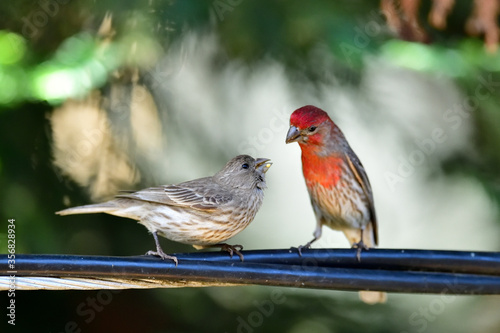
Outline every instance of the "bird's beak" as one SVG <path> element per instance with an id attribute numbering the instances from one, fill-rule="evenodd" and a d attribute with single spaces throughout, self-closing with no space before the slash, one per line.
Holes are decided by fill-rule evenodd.
<path id="1" fill-rule="evenodd" d="M 300 132 L 296 126 L 291 125 L 287 134 L 286 139 L 286 144 L 293 142 L 295 142 L 299 140 L 301 136 Z"/>
<path id="2" fill-rule="evenodd" d="M 271 161 L 270 163 L 270 159 L 264 158 L 258 158 L 256 161 L 255 169 L 263 173 L 266 173 L 269 168 L 271 167 L 272 163 Z"/>

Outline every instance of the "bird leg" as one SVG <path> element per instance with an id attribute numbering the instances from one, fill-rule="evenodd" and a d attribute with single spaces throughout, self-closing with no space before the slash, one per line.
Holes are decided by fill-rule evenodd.
<path id="1" fill-rule="evenodd" d="M 360 229 L 361 233 L 361 237 L 359 242 L 355 243 L 352 244 L 352 248 L 355 249 L 357 249 L 357 252 L 356 257 L 358 262 L 362 261 L 361 260 L 361 252 L 364 248 L 364 250 L 369 250 L 369 247 L 364 243 L 363 238 L 364 228 L 362 228 Z"/>
<path id="2" fill-rule="evenodd" d="M 161 247 L 159 241 L 156 230 L 152 234 L 154 238 L 156 246 L 156 252 L 154 251 L 149 251 L 145 254 L 147 255 L 158 256 L 163 260 L 165 260 L 169 259 L 174 261 L 176 266 L 178 265 L 178 261 L 177 257 L 168 255 L 169 254 L 164 253 L 164 252 Z"/>
<path id="3" fill-rule="evenodd" d="M 232 259 L 233 255 L 233 254 L 237 254 L 242 262 L 244 261 L 244 258 L 241 252 L 239 252 L 243 250 L 243 246 L 241 245 L 230 245 L 226 243 L 219 243 L 221 244 L 216 244 L 207 246 L 203 246 L 206 248 L 207 247 L 217 247 L 221 248 L 221 251 L 227 251 Z"/>
<path id="4" fill-rule="evenodd" d="M 302 250 L 305 249 L 309 249 L 311 246 L 313 242 L 317 241 L 318 237 L 314 237 L 313 239 L 304 245 L 302 245 L 297 248 L 298 250 L 299 256 L 302 256 Z"/>
<path id="5" fill-rule="evenodd" d="M 322 233 L 322 223 L 320 219 L 319 221 L 318 219 L 316 228 L 313 234 L 314 238 L 310 241 L 304 245 L 299 246 L 298 249 L 299 256 L 302 256 L 302 249 L 309 249 L 313 243 L 319 239 L 321 237 Z"/>

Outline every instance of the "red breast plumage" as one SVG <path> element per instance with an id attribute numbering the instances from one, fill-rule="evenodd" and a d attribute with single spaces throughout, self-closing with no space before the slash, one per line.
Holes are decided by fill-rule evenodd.
<path id="1" fill-rule="evenodd" d="M 359 249 L 375 247 L 378 241 L 377 230 L 377 222 L 372 191 L 365 169 L 347 141 L 343 133 L 330 118 L 326 112 L 314 106 L 308 105 L 294 111 L 290 118 L 290 126 L 285 143 L 298 142 L 302 152 L 302 163 L 303 173 L 317 221 L 313 239 L 304 246 L 299 247 L 299 251 L 310 246 L 321 237 L 323 225 L 344 232 L 351 245 Z M 368 293 L 364 300 L 371 303 L 385 300 L 385 293 Z M 375 300 L 371 302 L 368 297 Z"/>

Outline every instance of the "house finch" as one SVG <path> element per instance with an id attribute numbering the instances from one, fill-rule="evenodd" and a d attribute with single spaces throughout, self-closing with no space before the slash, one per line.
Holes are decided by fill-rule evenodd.
<path id="1" fill-rule="evenodd" d="M 56 212 L 56 214 L 63 215 L 93 213 L 104 213 L 133 219 L 144 225 L 153 235 L 156 245 L 156 251 L 150 251 L 146 254 L 172 260 L 177 264 L 177 257 L 165 254 L 159 243 L 157 234 L 163 236 L 171 240 L 192 245 L 198 249 L 210 247 L 218 247 L 229 252 L 231 256 L 235 253 L 243 260 L 243 255 L 239 252 L 244 248 L 240 245 L 231 246 L 223 242 L 240 232 L 253 220 L 263 201 L 263 191 L 266 187 L 265 174 L 272 164 L 269 159 L 263 158 L 255 159 L 247 155 L 241 155 L 232 159 L 214 176 L 202 178 L 173 185 L 166 185 L 148 188 L 140 191 L 117 195 L 115 199 L 107 202 L 71 208 Z"/>
<path id="2" fill-rule="evenodd" d="M 343 232 L 352 246 L 358 248 L 357 256 L 360 260 L 360 250 L 377 246 L 377 225 L 372 192 L 370 184 L 364 168 L 341 131 L 324 111 L 316 107 L 308 105 L 298 109 L 293 112 L 290 119 L 290 126 L 285 143 L 298 142 L 302 152 L 302 161 L 303 173 L 316 217 L 317 223 L 313 239 L 305 245 L 299 247 L 299 253 L 321 237 L 323 225 Z M 362 298 L 370 296 L 376 299 L 368 302 L 372 303 L 385 300 L 385 293 L 364 292 Z"/>

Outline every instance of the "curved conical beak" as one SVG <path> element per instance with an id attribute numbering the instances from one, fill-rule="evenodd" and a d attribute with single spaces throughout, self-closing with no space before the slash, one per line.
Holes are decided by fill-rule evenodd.
<path id="1" fill-rule="evenodd" d="M 286 144 L 298 141 L 299 140 L 301 136 L 300 132 L 296 126 L 291 125 L 287 134 L 285 142 L 286 142 Z"/>
<path id="2" fill-rule="evenodd" d="M 263 158 L 257 158 L 256 161 L 255 169 L 265 174 L 272 164 L 273 163 L 269 160 L 271 159 Z"/>

